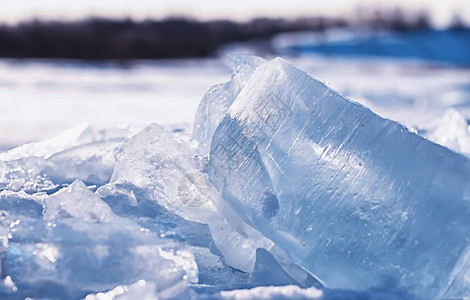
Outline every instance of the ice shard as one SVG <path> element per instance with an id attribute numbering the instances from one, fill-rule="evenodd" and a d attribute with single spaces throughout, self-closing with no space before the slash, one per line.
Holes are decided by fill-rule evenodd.
<path id="1" fill-rule="evenodd" d="M 241 54 L 233 54 L 228 57 L 231 69 L 232 79 L 228 82 L 211 86 L 202 99 L 197 111 L 193 131 L 193 139 L 199 142 L 198 151 L 204 155 L 209 155 L 211 139 L 216 128 L 225 115 L 228 109 L 255 69 L 260 65 L 266 61 L 259 57 Z"/>
<path id="2" fill-rule="evenodd" d="M 402 125 L 378 116 L 368 109 L 347 99 L 282 59 L 277 58 L 258 67 L 240 92 L 216 130 L 212 140 L 209 164 L 209 178 L 225 199 L 244 219 L 286 251 L 295 262 L 312 272 L 329 287 L 356 290 L 374 289 L 402 295 L 407 294 L 424 299 L 444 297 L 462 297 L 470 295 L 470 272 L 467 249 L 470 244 L 470 161 L 465 157 L 409 131 Z"/>
<path id="3" fill-rule="evenodd" d="M 95 140 L 95 135 L 88 122 L 83 122 L 55 136 L 45 140 L 22 145 L 3 153 L 0 153 L 0 160 L 15 160 L 27 157 L 43 157 L 47 158 L 55 153 L 59 152 L 71 147 L 86 143 L 89 143 Z"/>
<path id="4" fill-rule="evenodd" d="M 30 194 L 41 192 L 46 192 L 50 194 L 78 179 L 89 185 L 101 186 L 108 183 L 113 171 L 114 163 L 114 157 L 113 150 L 136 132 L 134 128 L 119 128 L 96 131 L 86 123 L 82 123 L 56 136 L 43 141 L 24 145 L 0 154 L 0 190 L 24 191 Z"/>
<path id="5" fill-rule="evenodd" d="M 120 146 L 115 151 L 116 161 L 110 185 L 130 184 L 146 192 L 146 197 L 151 201 L 160 205 L 177 215 L 191 221 L 203 223 L 208 225 L 215 243 L 222 253 L 228 264 L 238 269 L 249 272 L 253 269 L 255 261 L 257 248 L 271 249 L 273 243 L 257 231 L 245 224 L 235 212 L 222 201 L 219 194 L 208 180 L 207 175 L 200 170 L 202 168 L 200 158 L 187 142 L 177 138 L 170 132 L 158 125 L 152 124 Z M 98 193 L 105 189 L 105 185 Z"/>
<path id="6" fill-rule="evenodd" d="M 116 218 L 110 207 L 93 193 L 87 187 L 83 182 L 76 180 L 67 188 L 61 190 L 54 194 L 45 202 L 44 217 L 45 220 L 53 220 L 58 217 L 65 218 L 63 217 L 77 218 L 89 222 L 108 222 Z"/>

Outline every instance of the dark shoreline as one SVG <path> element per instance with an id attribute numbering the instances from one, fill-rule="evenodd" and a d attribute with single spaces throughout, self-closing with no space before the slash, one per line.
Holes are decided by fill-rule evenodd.
<path id="1" fill-rule="evenodd" d="M 176 58 L 207 57 L 213 55 L 216 49 L 228 43 L 267 39 L 278 33 L 311 30 L 319 31 L 327 28 L 346 26 L 342 20 L 326 20 L 322 18 L 317 18 L 297 20 L 269 19 L 258 19 L 243 23 L 239 23 L 226 20 L 202 22 L 188 19 L 173 18 L 160 21 L 149 20 L 138 22 L 129 20 L 93 19 L 71 22 L 57 22 L 33 21 L 12 26 L 0 26 L 0 57 L 7 58 L 55 58 L 97 60 L 169 59 Z"/>
<path id="2" fill-rule="evenodd" d="M 64 59 L 93 60 L 97 61 L 108 60 L 167 59 L 212 57 L 220 47 L 233 43 L 251 41 L 267 41 L 276 34 L 291 32 L 310 31 L 320 32 L 331 28 L 349 28 L 360 26 L 380 30 L 404 31 L 430 29 L 429 20 L 424 16 L 407 19 L 399 14 L 359 21 L 342 18 L 315 17 L 292 19 L 280 19 L 260 18 L 245 22 L 238 22 L 227 20 L 201 21 L 184 18 L 171 18 L 160 20 L 133 21 L 129 19 L 117 20 L 112 19 L 92 18 L 80 21 L 43 21 L 37 20 L 11 25 L 0 25 L 0 58 L 41 58 Z"/>

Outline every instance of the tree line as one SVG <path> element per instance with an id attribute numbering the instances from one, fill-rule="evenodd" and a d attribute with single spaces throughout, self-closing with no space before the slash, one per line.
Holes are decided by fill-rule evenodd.
<path id="1" fill-rule="evenodd" d="M 404 31 L 429 28 L 429 20 L 425 14 L 408 22 L 402 15 L 398 13 L 394 15 L 380 16 L 360 21 L 353 22 L 340 18 L 326 18 L 322 17 L 300 18 L 295 20 L 260 18 L 245 22 L 238 22 L 227 20 L 201 21 L 184 18 L 171 18 L 163 20 L 154 20 L 134 21 L 130 19 L 119 20 L 95 18 L 79 21 L 67 22 L 34 20 L 13 25 L 0 25 L 0 57 L 15 58 L 57 58 L 99 60 L 120 60 L 201 57 L 206 57 L 214 54 L 219 47 L 231 43 L 267 39 L 282 32 L 311 31 L 322 31 L 330 28 L 339 27 L 356 26 L 362 22 L 372 28 Z"/>

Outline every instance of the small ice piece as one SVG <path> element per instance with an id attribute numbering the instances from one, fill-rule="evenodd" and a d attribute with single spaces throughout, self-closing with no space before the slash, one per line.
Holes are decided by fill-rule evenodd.
<path id="1" fill-rule="evenodd" d="M 233 276 L 232 269 L 226 265 L 224 260 L 219 251 L 215 251 L 209 247 L 200 247 L 194 246 L 190 248 L 194 255 L 196 262 L 198 266 L 199 283 L 207 285 L 218 286 L 227 286 L 234 283 L 232 282 L 234 281 Z"/>
<path id="2" fill-rule="evenodd" d="M 16 293 L 18 289 L 13 281 L 10 276 L 6 276 L 1 280 L 0 281 L 0 296 L 6 297 L 10 298 L 11 297 Z"/>
<path id="3" fill-rule="evenodd" d="M 31 143 L 20 146 L 3 153 L 0 153 L 0 160 L 15 160 L 27 157 L 42 157 L 46 158 L 56 153 L 71 147 L 86 143 L 89 143 L 95 140 L 95 134 L 88 122 L 83 122 L 51 138 L 38 142 Z"/>
<path id="4" fill-rule="evenodd" d="M 109 140 L 99 141 L 70 148 L 55 154 L 48 158 L 43 167 L 42 172 L 48 175 L 51 181 L 57 184 L 61 184 L 69 182 L 75 179 L 79 179 L 85 182 L 89 185 L 95 185 L 100 186 L 109 182 L 112 174 L 115 160 L 113 151 L 116 147 L 124 142 L 124 138 L 114 138 Z"/>
<path id="5" fill-rule="evenodd" d="M 246 272 L 251 272 L 255 262 L 256 248 L 263 248 L 270 249 L 273 243 L 261 234 L 243 222 L 239 216 L 221 199 L 219 194 L 208 180 L 207 175 L 200 170 L 199 157 L 189 144 L 174 137 L 172 133 L 157 125 L 153 123 L 115 150 L 116 162 L 110 185 L 131 184 L 138 188 L 147 192 L 146 197 L 167 209 L 171 212 L 188 220 L 203 223 L 209 226 L 214 242 L 223 255 L 227 263 L 231 266 Z M 104 186 L 96 192 L 99 194 L 108 187 Z"/>
<path id="6" fill-rule="evenodd" d="M 67 217 L 78 218 L 90 222 L 108 222 L 116 217 L 109 206 L 92 192 L 87 187 L 83 182 L 76 180 L 70 186 L 59 191 L 52 195 L 45 201 L 44 220 L 50 220 Z"/>
<path id="7" fill-rule="evenodd" d="M 200 103 L 197 111 L 192 135 L 193 139 L 199 142 L 199 146 L 198 151 L 203 155 L 209 155 L 211 139 L 217 126 L 225 115 L 228 109 L 255 69 L 260 65 L 266 61 L 259 57 L 241 54 L 228 55 L 232 75 L 232 79 L 228 82 L 212 86 L 206 93 Z"/>
<path id="8" fill-rule="evenodd" d="M 47 192 L 52 191 L 52 192 L 57 190 L 57 185 L 50 180 L 46 175 L 42 173 L 42 170 L 46 164 L 46 160 L 41 157 L 26 157 L 17 160 L 7 161 L 3 162 L 4 170 L 3 178 L 0 182 L 0 189 L 15 191 L 24 191 L 31 194 L 41 191 Z"/>
<path id="9" fill-rule="evenodd" d="M 101 186 L 109 182 L 114 166 L 114 149 L 128 138 L 136 130 L 132 128 L 114 129 L 95 131 L 86 123 L 79 125 L 48 140 L 19 147 L 0 155 L 4 161 L 0 160 L 0 188 L 15 191 L 23 190 L 30 194 L 40 192 L 53 193 L 61 187 L 69 184 L 78 178 L 89 185 Z"/>
<path id="10" fill-rule="evenodd" d="M 397 123 L 382 118 L 366 108 L 345 98 L 278 57 L 258 67 L 234 102 L 213 136 L 209 164 L 210 180 L 222 194 L 223 198 L 235 208 L 246 222 L 254 226 L 290 255 L 293 261 L 312 272 L 329 287 L 357 290 L 375 288 L 398 293 L 403 290 L 412 295 L 425 299 L 454 295 L 462 297 L 470 295 L 470 285 L 456 292 L 447 284 L 470 276 L 468 264 L 458 272 L 454 272 L 460 258 L 470 242 L 470 162 L 467 158 L 410 132 Z"/>

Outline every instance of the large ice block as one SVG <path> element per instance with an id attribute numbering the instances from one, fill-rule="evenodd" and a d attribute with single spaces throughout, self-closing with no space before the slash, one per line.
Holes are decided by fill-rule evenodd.
<path id="1" fill-rule="evenodd" d="M 288 253 L 295 262 L 312 272 L 329 287 L 359 290 L 372 288 L 402 295 L 408 294 L 425 299 L 444 297 L 461 297 L 470 295 L 470 272 L 467 249 L 470 243 L 470 163 L 468 159 L 409 131 L 399 124 L 382 118 L 366 108 L 345 98 L 282 59 L 277 58 L 258 67 L 235 100 L 212 138 L 209 166 L 209 179 L 242 217 Z"/>

